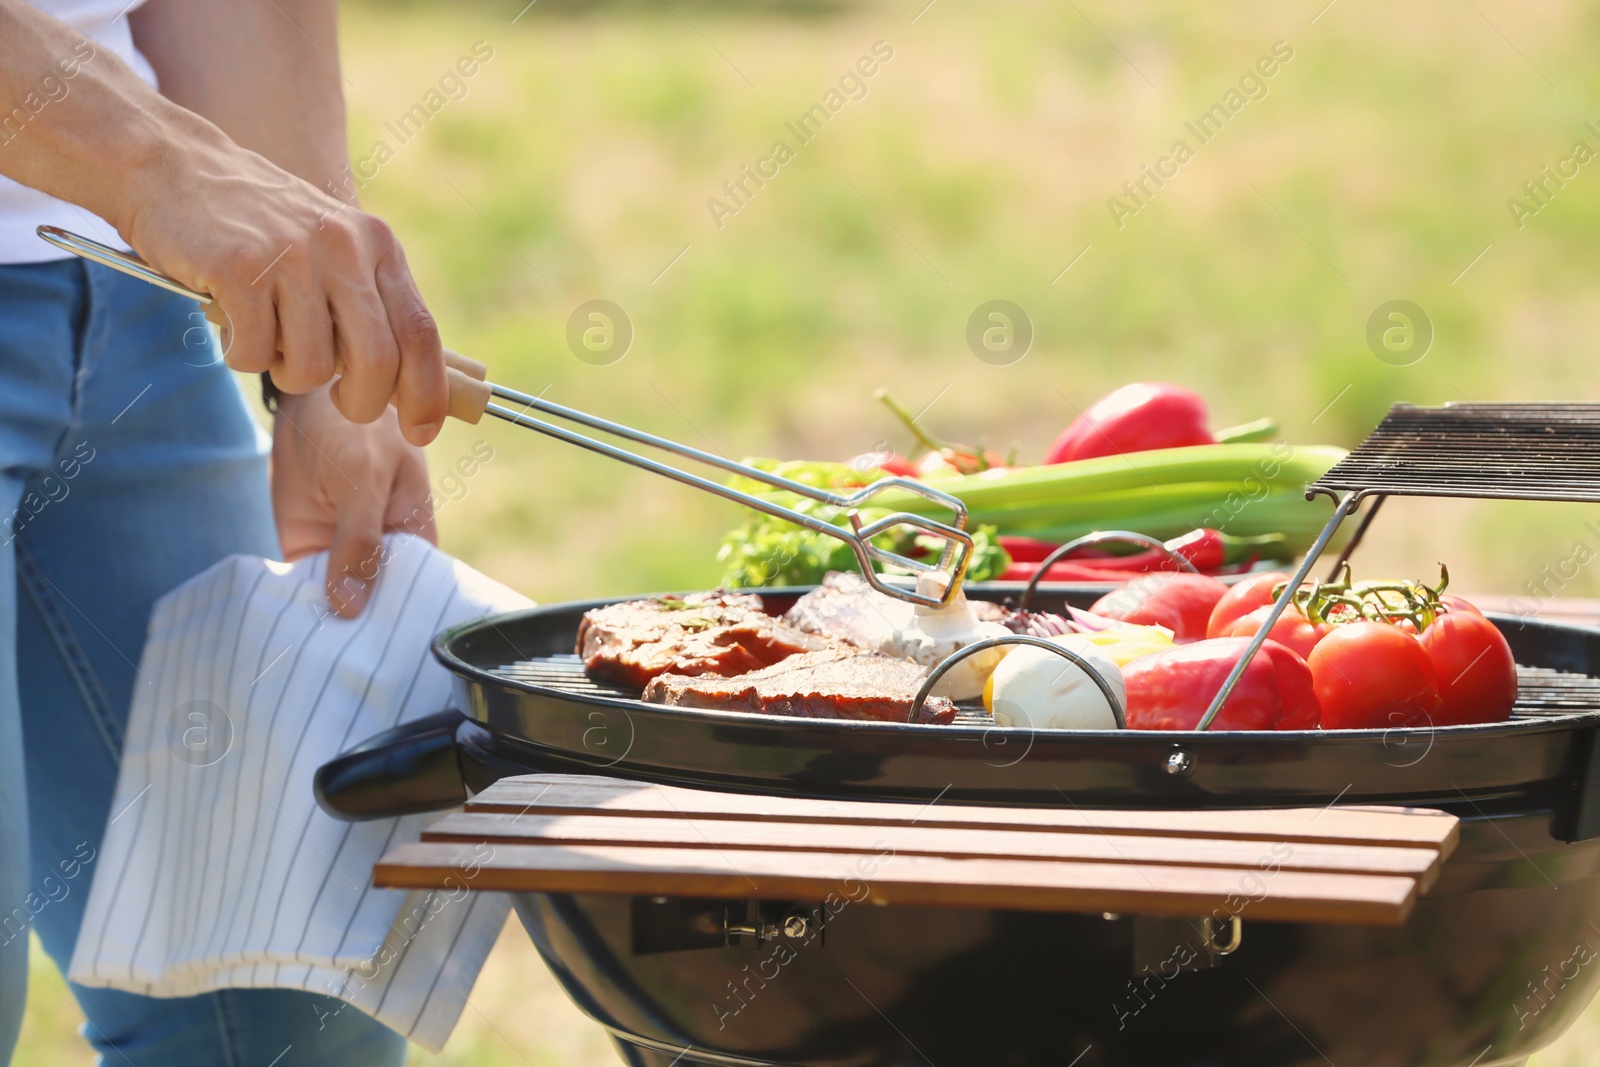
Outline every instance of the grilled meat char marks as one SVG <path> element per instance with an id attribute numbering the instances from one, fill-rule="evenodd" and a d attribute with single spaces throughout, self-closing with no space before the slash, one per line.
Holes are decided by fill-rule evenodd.
<path id="1" fill-rule="evenodd" d="M 660 674 L 733 676 L 759 670 L 796 654 L 830 648 L 831 640 L 792 628 L 763 613 L 760 597 L 712 592 L 679 597 L 667 596 L 615 604 L 588 612 L 580 623 L 576 648 L 591 679 L 641 690 Z"/>
<path id="2" fill-rule="evenodd" d="M 654 678 L 645 689 L 644 700 L 671 706 L 828 719 L 856 719 L 905 722 L 926 671 L 915 663 L 873 653 L 835 648 L 794 655 L 776 664 L 736 677 L 711 678 L 666 674 Z M 952 720 L 956 710 L 949 700 L 929 697 L 919 721 L 946 724 Z"/>

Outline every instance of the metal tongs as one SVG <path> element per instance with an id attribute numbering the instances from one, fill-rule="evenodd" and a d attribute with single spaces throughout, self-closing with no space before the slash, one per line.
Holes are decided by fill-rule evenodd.
<path id="1" fill-rule="evenodd" d="M 973 540 L 965 530 L 967 511 L 960 499 L 913 480 L 895 477 L 881 479 L 848 496 L 829 492 L 487 381 L 485 365 L 446 349 L 451 416 L 476 425 L 484 413 L 679 482 L 849 544 L 868 583 L 887 596 L 932 608 L 949 604 L 958 593 L 973 551 Z M 534 411 L 693 460 L 845 512 L 850 525 L 846 528 L 582 434 L 530 415 Z M 66 251 L 208 305 L 214 303 L 210 294 L 193 290 L 153 268 L 138 257 L 51 225 L 37 228 L 39 237 Z M 895 512 L 864 525 L 857 510 L 890 488 L 904 490 L 949 508 L 955 516 L 952 526 L 909 512 Z M 904 525 L 941 540 L 936 564 L 876 546 L 872 539 Z M 887 581 L 871 566 L 875 562 L 909 571 L 918 580 L 905 584 Z M 495 398 L 511 402 L 516 408 L 493 402 Z"/>

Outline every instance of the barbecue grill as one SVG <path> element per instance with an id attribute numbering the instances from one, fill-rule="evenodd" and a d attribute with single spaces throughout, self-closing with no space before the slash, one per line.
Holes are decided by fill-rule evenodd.
<path id="1" fill-rule="evenodd" d="M 598 602 L 558 605 L 482 620 L 440 635 L 433 651 L 456 676 L 456 708 L 373 739 L 321 769 L 318 798 L 341 818 L 367 818 L 450 807 L 504 776 L 536 772 L 599 774 L 641 781 L 775 795 L 1006 806 L 1161 809 L 1280 807 L 1370 803 L 1427 805 L 1462 817 L 1460 844 L 1408 921 L 1397 929 L 1256 922 L 1235 954 L 1205 954 L 1164 993 L 1141 998 L 1136 1023 L 1112 1007 L 1128 1003 L 1130 980 L 1185 934 L 1155 919 L 895 906 L 851 909 L 829 925 L 824 946 L 793 963 L 733 1020 L 709 1012 L 760 960 L 764 943 L 756 934 L 692 948 L 697 902 L 584 894 L 522 894 L 516 906 L 541 953 L 580 1006 L 612 1031 L 627 1063 L 865 1067 L 1074 1064 L 1078 1067 L 1357 1064 L 1373 1067 L 1490 1067 L 1517 1063 L 1558 1035 L 1595 993 L 1600 967 L 1570 967 L 1579 946 L 1600 946 L 1600 763 L 1600 629 L 1494 614 L 1519 663 L 1519 697 L 1509 722 L 1474 726 L 1321 732 L 1088 732 L 997 728 L 979 709 L 964 708 L 953 725 L 818 721 L 660 707 L 588 680 L 572 653 L 579 618 Z M 1600 500 L 1600 475 L 1583 456 L 1600 438 L 1600 408 L 1582 405 L 1398 407 L 1372 436 L 1307 492 L 1336 500 L 1330 524 L 1300 570 L 1306 575 L 1341 521 L 1368 503 L 1357 540 L 1387 494 Z M 1044 585 L 1039 607 L 1089 604 L 1103 588 Z M 972 599 L 1014 598 L 1020 585 L 968 585 Z M 741 929 L 759 931 L 774 904 L 751 901 Z M 770 609 L 782 610 L 804 589 L 767 592 Z"/>

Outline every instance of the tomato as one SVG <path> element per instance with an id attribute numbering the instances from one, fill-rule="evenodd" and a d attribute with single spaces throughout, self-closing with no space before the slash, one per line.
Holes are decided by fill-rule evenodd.
<path id="1" fill-rule="evenodd" d="M 1142 625 L 1164 626 L 1171 631 L 1178 642 L 1196 641 L 1205 638 L 1207 624 L 1217 603 L 1228 591 L 1228 587 L 1215 578 L 1189 573 L 1164 572 L 1146 575 L 1128 582 L 1099 599 L 1090 610 L 1094 613 L 1110 618 Z"/>
<path id="2" fill-rule="evenodd" d="M 1235 621 L 1260 607 L 1273 603 L 1272 590 L 1277 584 L 1287 582 L 1291 576 L 1285 573 L 1274 571 L 1251 576 L 1232 585 L 1216 605 L 1206 627 L 1206 637 L 1224 637 L 1229 626 Z"/>
<path id="3" fill-rule="evenodd" d="M 866 475 L 879 471 L 889 475 L 901 477 L 913 477 L 917 472 L 911 461 L 892 451 L 875 451 L 856 455 L 847 461 L 846 465 L 853 470 Z"/>
<path id="4" fill-rule="evenodd" d="M 1390 624 L 1363 620 L 1337 626 L 1317 643 L 1307 660 L 1321 709 L 1321 725 L 1327 729 L 1387 728 L 1397 726 L 1422 726 L 1435 722 L 1441 706 L 1438 673 L 1419 639 Z"/>
<path id="5" fill-rule="evenodd" d="M 1447 612 L 1463 613 L 1475 615 L 1482 617 L 1483 613 L 1475 605 L 1463 598 L 1452 594 L 1444 594 L 1439 598 Z"/>
<path id="6" fill-rule="evenodd" d="M 847 461 L 847 465 L 854 470 L 867 473 L 879 470 L 890 475 L 902 477 L 913 477 L 916 473 L 916 469 L 912 462 L 892 451 L 861 453 Z"/>
<path id="7" fill-rule="evenodd" d="M 1302 657 L 1309 657 L 1313 648 L 1333 627 L 1329 623 L 1312 624 L 1297 605 L 1289 604 L 1271 630 L 1268 638 L 1283 645 Z M 1271 613 L 1272 605 L 1268 604 L 1257 608 L 1230 624 L 1221 636 L 1253 637 Z"/>
<path id="8" fill-rule="evenodd" d="M 1517 692 L 1516 664 L 1507 641 L 1494 624 L 1473 610 L 1453 610 L 1438 617 L 1421 635 L 1420 642 L 1436 670 L 1442 703 L 1433 720 L 1440 725 L 1496 722 L 1508 720 Z"/>
<path id="9" fill-rule="evenodd" d="M 1127 698 L 1126 721 L 1129 728 L 1152 730 L 1194 730 L 1249 641 L 1243 637 L 1204 640 L 1137 658 L 1123 668 Z M 1320 716 L 1312 674 L 1304 660 L 1288 649 L 1268 639 L 1253 658 L 1211 726 L 1217 730 L 1316 729 Z"/>
<path id="10" fill-rule="evenodd" d="M 964 475 L 969 475 L 986 471 L 1007 469 L 1006 457 L 991 450 L 983 450 L 980 457 L 979 452 L 962 448 L 946 447 L 923 455 L 915 462 L 915 472 L 918 477 Z"/>

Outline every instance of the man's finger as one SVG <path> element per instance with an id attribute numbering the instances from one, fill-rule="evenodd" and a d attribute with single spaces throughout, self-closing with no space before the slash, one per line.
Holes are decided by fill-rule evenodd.
<path id="1" fill-rule="evenodd" d="M 296 394 L 308 392 L 326 383 L 333 375 L 334 332 L 332 319 L 323 293 L 314 285 L 285 278 L 277 284 L 277 303 L 282 353 L 271 369 L 274 383 L 286 393 Z"/>
<path id="2" fill-rule="evenodd" d="M 434 320 L 416 287 L 398 242 L 392 242 L 390 249 L 377 263 L 376 280 L 393 335 L 399 345 L 399 364 L 396 405 L 402 433 L 411 444 L 421 446 L 428 444 L 436 437 L 448 410 L 448 388 L 440 336 Z"/>
<path id="3" fill-rule="evenodd" d="M 374 421 L 385 411 L 394 393 L 399 355 L 386 315 L 379 299 L 370 291 L 334 289 L 331 297 L 339 354 L 344 370 L 329 394 L 338 410 L 352 421 L 365 424 Z"/>
<path id="4" fill-rule="evenodd" d="M 219 309 L 224 319 L 221 339 L 225 363 L 232 369 L 245 373 L 258 374 L 270 369 L 277 357 L 278 336 L 277 315 L 273 301 L 271 287 L 249 287 L 217 298 L 213 306 Z"/>
<path id="5" fill-rule="evenodd" d="M 382 536 L 387 487 L 374 486 L 361 486 L 340 501 L 338 518 L 329 552 L 326 592 L 330 607 L 340 618 L 353 618 L 359 615 L 368 602 L 382 562 Z"/>

